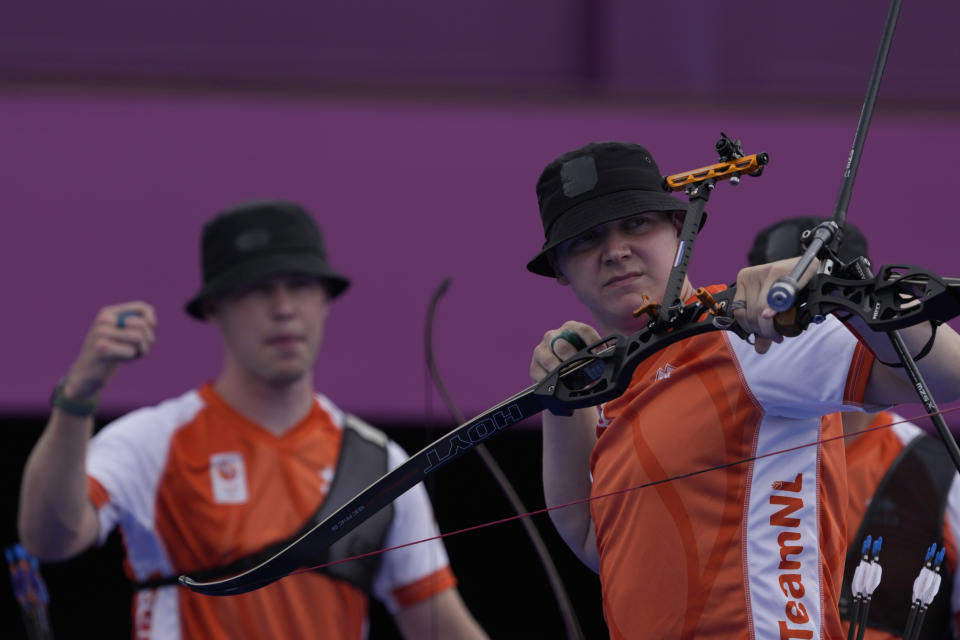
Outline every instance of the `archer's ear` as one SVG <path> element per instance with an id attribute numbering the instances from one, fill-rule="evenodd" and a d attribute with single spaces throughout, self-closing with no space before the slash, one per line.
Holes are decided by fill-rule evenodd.
<path id="1" fill-rule="evenodd" d="M 686 213 L 685 211 L 674 211 L 669 213 L 671 221 L 676 230 L 678 237 L 680 236 L 685 221 Z"/>
<path id="2" fill-rule="evenodd" d="M 217 305 L 215 300 L 208 298 L 202 302 L 202 311 L 205 321 L 212 323 L 216 323 L 217 317 Z"/>
<path id="3" fill-rule="evenodd" d="M 556 258 L 555 252 L 551 250 L 546 255 L 548 261 L 552 269 L 559 284 L 566 286 L 570 284 L 569 280 L 567 278 L 563 273 Z"/>

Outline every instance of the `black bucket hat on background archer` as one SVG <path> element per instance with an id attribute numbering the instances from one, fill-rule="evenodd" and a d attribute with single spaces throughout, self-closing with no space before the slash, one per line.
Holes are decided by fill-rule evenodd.
<path id="1" fill-rule="evenodd" d="M 186 312 L 194 318 L 205 320 L 203 305 L 205 301 L 259 280 L 285 274 L 303 274 L 317 276 L 326 284 L 331 300 L 343 293 L 349 285 L 349 280 L 331 268 L 328 263 L 321 232 L 315 221 L 303 207 L 295 203 L 275 200 L 265 200 L 240 204 L 224 211 L 205 224 L 201 237 L 202 288 L 185 306 Z"/>
<path id="2" fill-rule="evenodd" d="M 800 216 L 782 220 L 763 229 L 755 236 L 753 244 L 748 253 L 748 264 L 757 265 L 800 256 L 804 251 L 801 237 L 803 232 L 812 229 L 829 218 L 814 216 Z M 863 233 L 854 225 L 847 223 L 842 234 L 842 241 L 838 251 L 838 257 L 846 263 L 860 256 L 868 257 L 868 243 Z"/>
<path id="3" fill-rule="evenodd" d="M 595 226 L 640 213 L 655 211 L 687 211 L 689 203 L 671 196 L 665 190 L 659 168 L 648 150 L 637 144 L 618 142 L 602 142 L 589 144 L 564 154 L 546 166 L 537 182 L 536 191 L 544 229 L 545 241 L 540 251 L 527 265 L 528 270 L 538 275 L 556 277 L 547 257 L 549 250 Z"/>

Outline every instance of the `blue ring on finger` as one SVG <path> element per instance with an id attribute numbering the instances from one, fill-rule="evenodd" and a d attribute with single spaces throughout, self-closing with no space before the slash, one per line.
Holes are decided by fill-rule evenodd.
<path id="1" fill-rule="evenodd" d="M 555 343 L 559 340 L 563 340 L 570 343 L 578 352 L 586 347 L 586 344 L 578 334 L 570 330 L 563 330 L 551 340 L 550 344 L 551 352 L 560 360 L 564 359 L 555 351 Z"/>
<path id="2" fill-rule="evenodd" d="M 141 315 L 139 311 L 128 310 L 126 311 L 122 311 L 117 314 L 116 327 L 122 330 L 126 326 L 125 322 L 127 317 L 133 316 L 137 316 Z"/>

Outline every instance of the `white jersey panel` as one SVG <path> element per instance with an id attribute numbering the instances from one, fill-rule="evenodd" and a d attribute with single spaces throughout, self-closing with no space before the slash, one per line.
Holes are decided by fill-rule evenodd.
<path id="1" fill-rule="evenodd" d="M 773 344 L 767 353 L 759 354 L 748 342 L 726 335 L 745 385 L 764 413 L 756 435 L 755 460 L 752 464 L 746 528 L 746 566 L 753 638 L 788 637 L 792 631 L 819 639 L 823 631 L 825 594 L 820 571 L 820 447 L 811 445 L 821 438 L 821 416 L 861 407 L 845 403 L 844 395 L 858 340 L 832 315 L 823 324 L 810 326 L 802 335 Z M 768 455 L 796 447 L 792 452 Z"/>
<path id="2" fill-rule="evenodd" d="M 97 480 L 109 494 L 109 502 L 99 510 L 100 542 L 104 541 L 111 530 L 118 525 L 122 526 L 128 561 L 135 580 L 143 580 L 158 572 L 162 575 L 169 575 L 172 571 L 166 552 L 161 548 L 154 533 L 156 493 L 160 475 L 166 463 L 172 436 L 181 427 L 189 423 L 203 406 L 203 401 L 196 391 L 189 392 L 153 407 L 137 410 L 111 423 L 98 432 L 90 442 L 87 459 L 87 474 Z"/>
<path id="3" fill-rule="evenodd" d="M 133 636 L 135 640 L 178 640 L 182 637 L 180 625 L 178 594 L 179 586 L 168 586 L 160 588 L 140 591 L 134 599 L 133 621 L 134 631 Z"/>
<path id="4" fill-rule="evenodd" d="M 328 414 L 333 424 L 339 429 L 343 430 L 344 416 L 344 412 L 327 397 L 321 393 L 315 392 L 314 396 L 323 411 Z"/>
<path id="5" fill-rule="evenodd" d="M 820 554 L 818 492 L 819 476 L 819 446 L 805 446 L 787 454 L 773 455 L 755 460 L 752 467 L 745 542 L 750 611 L 754 638 L 779 638 L 784 629 L 810 631 L 815 639 L 821 636 L 823 597 L 819 569 Z M 768 415 L 763 418 L 758 432 L 755 455 L 759 456 L 817 441 L 820 435 L 820 417 L 796 419 Z"/>
<path id="6" fill-rule="evenodd" d="M 861 409 L 858 405 L 844 405 L 844 393 L 850 366 L 858 341 L 835 317 L 829 316 L 821 325 L 812 325 L 799 336 L 772 345 L 766 354 L 758 354 L 752 345 L 734 336 L 725 336 L 737 360 L 747 387 L 767 414 L 798 418 L 817 417 L 843 410 Z"/>
<path id="7" fill-rule="evenodd" d="M 906 421 L 903 417 L 893 412 L 887 411 L 895 423 L 891 428 L 904 447 L 917 437 L 921 436 L 924 432 L 921 428 L 914 424 Z"/>

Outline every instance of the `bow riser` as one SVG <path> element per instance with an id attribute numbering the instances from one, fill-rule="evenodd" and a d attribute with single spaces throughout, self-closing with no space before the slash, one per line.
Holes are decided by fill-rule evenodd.
<path id="1" fill-rule="evenodd" d="M 801 297 L 801 303 L 797 321 L 803 328 L 828 314 L 845 312 L 856 314 L 874 331 L 885 332 L 902 329 L 925 322 L 943 323 L 960 315 L 960 279 L 941 277 L 925 269 L 909 265 L 890 265 L 882 267 L 876 278 L 868 280 L 852 280 L 822 275 L 815 276 Z"/>

